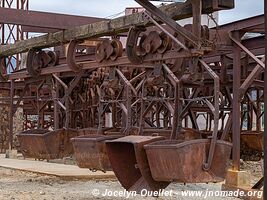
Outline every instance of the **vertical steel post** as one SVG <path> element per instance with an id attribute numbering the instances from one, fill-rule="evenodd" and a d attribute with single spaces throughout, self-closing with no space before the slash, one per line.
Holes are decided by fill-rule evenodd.
<path id="1" fill-rule="evenodd" d="M 193 18 L 193 29 L 192 31 L 195 36 L 199 39 L 201 38 L 201 22 L 202 6 L 202 1 L 198 0 L 193 0 L 192 2 Z"/>
<path id="2" fill-rule="evenodd" d="M 54 115 L 53 113 L 54 117 L 53 115 L 54 123 L 54 127 L 55 131 L 57 129 L 59 129 L 59 107 L 57 101 L 59 97 L 59 85 L 57 81 L 53 81 L 52 95 L 54 103 Z"/>
<path id="3" fill-rule="evenodd" d="M 240 91 L 241 71 L 241 51 L 239 47 L 234 42 L 233 44 L 233 56 L 234 54 L 233 63 L 233 113 L 232 122 L 233 126 L 232 130 L 233 138 L 233 166 L 234 170 L 240 170 L 240 131 L 241 117 L 241 113 L 240 94 L 239 96 Z M 239 32 L 234 32 L 233 35 L 239 42 L 240 40 L 240 36 Z"/>
<path id="4" fill-rule="evenodd" d="M 14 90 L 14 80 L 11 80 L 10 96 L 10 106 L 9 121 L 9 149 L 10 151 L 13 147 L 13 117 L 14 113 L 13 113 L 14 111 L 13 106 Z"/>
<path id="5" fill-rule="evenodd" d="M 67 128 L 68 129 L 70 125 L 70 116 L 71 118 L 70 113 L 70 101 L 68 97 L 67 97 L 65 101 L 65 105 L 66 109 L 65 114 L 65 128 Z M 65 90 L 65 94 L 67 91 L 68 90 Z"/>
<path id="6" fill-rule="evenodd" d="M 261 93 L 259 89 L 256 89 L 257 93 L 257 99 L 256 103 L 257 107 L 256 116 L 256 129 L 257 131 L 261 131 L 261 116 L 260 118 L 261 112 L 261 102 L 260 97 Z"/>
<path id="7" fill-rule="evenodd" d="M 21 29 L 21 26 L 8 24 L 0 24 L 0 44 L 5 45 L 3 44 L 14 43 L 15 41 L 22 40 L 28 38 L 28 34 L 24 34 Z M 29 6 L 29 0 L 1 0 L 0 3 L 0 7 L 6 8 L 21 9 L 28 10 Z M 11 87 L 10 92 L 11 90 L 10 97 L 11 97 L 10 102 L 10 106 L 9 127 L 9 138 L 8 136 L 9 144 L 9 149 L 12 149 L 13 145 L 13 113 L 14 111 L 13 106 L 14 86 L 14 82 L 11 82 Z M 8 71 L 14 68 L 14 63 L 12 59 L 17 57 L 16 63 L 16 67 L 18 66 L 19 60 L 18 62 L 19 56 L 17 55 L 13 57 L 11 55 L 8 60 L 7 67 Z"/>

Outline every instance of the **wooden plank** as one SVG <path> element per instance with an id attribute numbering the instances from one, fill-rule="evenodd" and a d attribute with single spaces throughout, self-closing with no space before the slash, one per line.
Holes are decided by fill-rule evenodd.
<path id="1" fill-rule="evenodd" d="M 106 172 L 108 173 L 99 172 L 101 171 L 95 172 L 91 172 L 87 169 L 82 169 L 77 166 L 73 165 L 69 165 L 53 163 L 50 163 L 42 161 L 26 160 L 12 159 L 0 158 L 0 167 L 17 170 L 29 172 L 46 175 L 54 176 L 69 180 L 76 179 L 97 180 L 110 179 L 114 179 L 116 178 L 113 172 L 111 171 Z"/>
<path id="2" fill-rule="evenodd" d="M 0 46 L 0 56 L 8 56 L 13 55 L 19 53 L 25 52 L 32 48 L 45 48 L 49 47 L 56 46 L 67 43 L 71 40 L 76 39 L 85 39 L 101 37 L 102 36 L 113 35 L 127 31 L 131 26 L 136 25 L 149 25 L 141 13 L 137 13 L 130 15 L 121 17 L 107 21 L 98 22 L 74 28 L 69 30 L 61 31 L 55 33 L 51 33 L 38 37 L 18 42 L 14 44 Z M 184 3 L 175 3 L 160 7 L 163 12 L 172 18 L 176 20 L 187 18 L 192 16 L 192 6 L 189 0 Z M 214 0 L 202 0 L 203 4 L 202 13 L 211 13 L 221 8 L 214 8 L 213 10 Z M 224 9 L 226 9 L 228 4 L 230 6 L 227 8 L 232 8 L 233 2 L 235 0 L 224 0 Z"/>

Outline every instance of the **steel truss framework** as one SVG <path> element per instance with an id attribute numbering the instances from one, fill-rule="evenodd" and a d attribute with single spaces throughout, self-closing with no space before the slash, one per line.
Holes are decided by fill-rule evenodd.
<path id="1" fill-rule="evenodd" d="M 21 24 L 17 24 L 5 23 L 2 21 L 0 25 L 0 30 L 1 34 L 0 37 L 1 45 L 7 45 L 5 44 L 15 43 L 16 41 L 20 41 L 28 38 L 28 34 L 22 30 Z M 29 1 L 27 0 L 1 0 L 0 3 L 0 9 L 9 9 L 24 10 L 28 10 L 29 8 Z M 20 56 L 20 54 L 15 54 L 10 56 L 9 56 L 6 63 L 7 69 L 6 69 L 9 73 L 16 70 L 16 67 L 19 66 Z M 8 137 L 8 133 L 4 130 L 12 130 L 11 126 L 7 127 L 3 127 L 2 129 L 1 146 L 0 148 L 2 152 L 5 148 L 6 148 L 8 144 L 6 141 Z M 2 93 L 5 94 L 6 92 Z"/>
<path id="2" fill-rule="evenodd" d="M 181 27 L 165 14 L 167 9 L 162 12 L 150 5 L 148 1 L 136 0 L 148 10 L 144 12 L 133 15 L 126 19 L 133 20 L 133 25 L 124 19 L 128 24 L 119 28 L 121 21 L 100 22 L 89 25 L 89 34 L 86 27 L 51 34 L 53 27 L 39 27 L 45 32 L 50 32 L 47 43 L 43 44 L 44 37 L 12 45 L 0 47 L 0 55 L 2 59 L 13 54 L 28 51 L 26 59 L 26 67 L 15 71 L 9 75 L 2 73 L 1 89 L 10 88 L 10 97 L 1 99 L 1 105 L 10 105 L 11 112 L 10 125 L 10 143 L 12 147 L 12 117 L 18 107 L 22 107 L 25 116 L 24 125 L 25 130 L 37 128 L 41 129 L 54 128 L 95 129 L 98 134 L 103 134 L 110 127 L 115 132 L 126 135 L 148 135 L 155 132 L 174 140 L 180 138 L 179 133 L 184 128 L 192 128 L 201 132 L 201 136 L 205 138 L 212 137 L 207 160 L 204 165 L 207 170 L 211 167 L 217 140 L 227 140 L 233 142 L 233 166 L 235 170 L 240 170 L 240 142 L 242 138 L 245 142 L 250 139 L 249 145 L 256 146 L 263 152 L 263 146 L 258 145 L 261 140 L 263 128 L 263 72 L 265 67 L 264 36 L 265 32 L 263 15 L 223 25 L 213 29 L 201 26 L 200 15 L 202 11 L 209 12 L 220 10 L 219 4 L 211 11 L 205 7 L 207 1 L 190 1 L 190 8 L 193 19 L 193 25 Z M 188 17 L 188 13 L 183 16 L 182 11 L 187 12 L 187 4 L 175 4 L 178 14 L 168 13 L 174 18 Z M 128 29 L 126 48 L 123 48 L 119 39 L 124 37 Z M 97 29 L 95 34 L 90 32 L 90 27 L 99 26 L 103 29 Z M 55 51 L 45 51 L 41 49 L 48 46 L 55 47 Z M 64 33 L 60 46 L 52 37 L 61 38 Z M 103 35 L 112 37 L 108 39 L 101 38 Z M 42 60 L 42 64 L 36 64 L 37 60 Z M 20 48 L 22 44 L 27 44 L 25 48 Z M 254 187 L 262 187 L 261 182 Z M 118 27 L 111 30 L 108 26 Z M 144 26 L 153 26 L 146 30 Z M 30 24 L 20 24 L 26 27 Z M 141 15 L 143 22 L 139 21 Z"/>

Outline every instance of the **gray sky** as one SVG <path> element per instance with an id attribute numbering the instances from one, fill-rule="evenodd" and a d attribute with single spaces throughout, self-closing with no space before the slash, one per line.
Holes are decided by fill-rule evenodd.
<path id="1" fill-rule="evenodd" d="M 30 0 L 30 9 L 35 10 L 61 13 L 88 16 L 102 17 L 106 17 L 122 12 L 127 7 L 138 6 L 138 4 L 133 0 L 73 0 Z M 242 19 L 261 14 L 263 14 L 264 10 L 264 0 L 235 0 L 236 8 L 232 10 L 226 11 L 221 11 L 219 17 L 219 24 L 222 24 L 236 20 Z"/>

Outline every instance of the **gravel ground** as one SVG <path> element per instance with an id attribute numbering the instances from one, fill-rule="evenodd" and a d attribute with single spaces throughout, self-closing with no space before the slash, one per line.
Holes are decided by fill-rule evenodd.
<path id="1" fill-rule="evenodd" d="M 125 191 L 120 185 L 119 182 L 114 180 L 104 181 L 82 181 L 78 180 L 74 181 L 68 181 L 59 179 L 58 177 L 44 176 L 32 173 L 0 168 L 0 199 L 3 200 L 49 200 L 73 200 L 108 199 L 125 199 L 125 197 L 107 197 L 102 196 L 107 191 Z M 146 200 L 155 199 L 176 199 L 181 200 L 194 199 L 203 199 L 207 190 L 212 191 L 219 191 L 221 187 L 221 184 L 189 184 L 185 185 L 181 184 L 172 184 L 165 189 L 169 192 L 172 190 L 177 194 L 172 193 L 172 196 L 167 196 L 155 198 L 151 197 L 145 197 L 138 195 L 133 198 L 130 194 L 130 199 L 142 199 Z M 259 163 L 250 162 L 242 164 L 244 168 L 248 168 L 253 174 L 253 181 L 255 182 L 260 175 L 260 168 Z M 186 197 L 181 195 L 181 191 L 204 191 L 202 197 Z M 210 200 L 223 199 L 233 200 L 237 198 L 216 197 L 212 196 L 204 199 Z M 100 195 L 96 196 L 91 195 L 94 193 L 100 193 Z"/>

